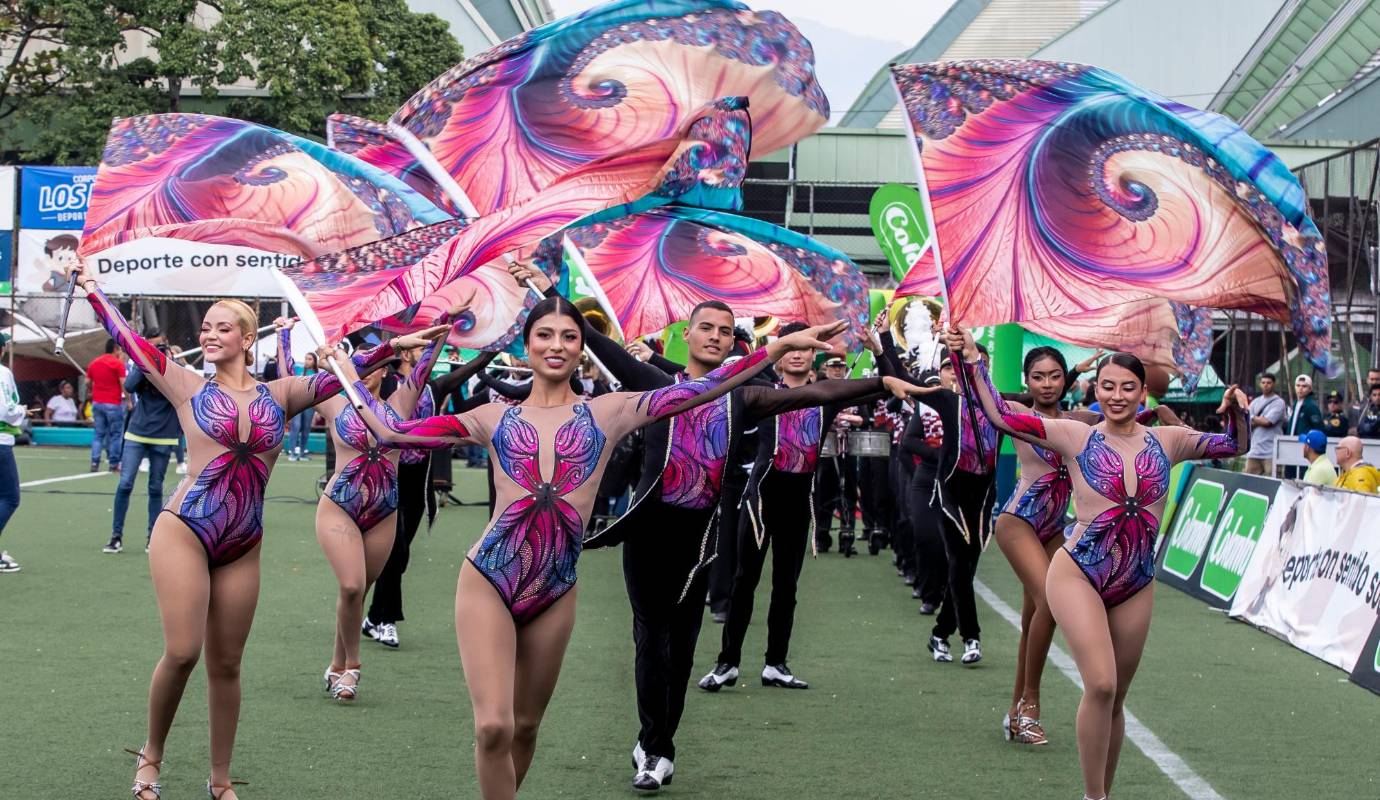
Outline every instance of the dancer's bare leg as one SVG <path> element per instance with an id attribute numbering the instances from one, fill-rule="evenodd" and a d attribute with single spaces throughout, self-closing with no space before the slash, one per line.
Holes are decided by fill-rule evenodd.
<path id="1" fill-rule="evenodd" d="M 1117 666 L 1105 608 L 1101 598 L 1066 551 L 1056 554 L 1049 567 L 1046 594 L 1054 618 L 1063 632 L 1084 684 L 1084 689 L 1077 713 L 1077 739 L 1086 797 L 1105 798 L 1108 755 L 1117 686 Z"/>
<path id="2" fill-rule="evenodd" d="M 485 800 L 512 800 L 516 794 L 517 780 L 512 755 L 514 724 L 514 691 L 517 645 L 517 631 L 510 613 L 490 582 L 466 559 L 461 566 L 457 588 L 455 617 L 459 652 L 474 715 L 475 735 L 475 762 L 481 797 Z"/>
<path id="3" fill-rule="evenodd" d="M 205 648 L 208 688 L 211 764 L 210 779 L 214 786 L 228 786 L 230 782 L 230 765 L 237 728 L 241 697 L 240 668 L 244 648 L 253 622 L 260 586 L 260 544 L 241 557 L 211 571 L 211 591 Z M 228 791 L 217 796 L 222 800 L 234 800 L 235 792 Z"/>
<path id="4" fill-rule="evenodd" d="M 353 520 L 337 504 L 324 498 L 318 505 L 316 523 L 318 541 L 337 579 L 339 586 L 336 608 L 336 626 L 331 667 L 333 671 L 358 668 L 360 664 L 359 653 L 364 597 L 386 562 L 395 536 L 396 515 L 391 515 L 362 535 Z"/>
<path id="5" fill-rule="evenodd" d="M 1028 624 L 1026 650 L 1024 664 L 1024 695 L 1027 706 L 1039 712 L 1042 678 L 1056 627 L 1045 592 L 1045 580 L 1040 579 L 1037 593 L 1031 595 L 1034 606 L 1031 618 Z M 1046 564 L 1043 570 L 1047 576 L 1049 562 L 1062 547 L 1062 537 L 1055 537 L 1044 545 Z M 1037 712 L 1031 716 L 1039 717 Z"/>
<path id="6" fill-rule="evenodd" d="M 1108 611 L 1108 618 L 1116 662 L 1117 676 L 1117 688 L 1113 710 L 1111 737 L 1108 746 L 1105 784 L 1108 792 L 1111 788 L 1124 738 L 1124 703 L 1129 688 L 1139 665 L 1148 636 L 1153 606 L 1153 582 L 1135 595 Z"/>
<path id="7" fill-rule="evenodd" d="M 520 787 L 533 759 L 540 722 L 554 691 L 575 620 L 575 602 L 576 588 L 572 588 L 537 618 L 518 631 L 514 703 L 514 729 L 512 756 L 516 777 L 516 785 Z"/>
<path id="8" fill-rule="evenodd" d="M 1036 672 L 1033 682 L 1030 675 L 1032 626 L 1040 625 L 1036 644 L 1044 643 L 1040 661 L 1041 671 L 1053 629 L 1045 597 L 1045 585 L 1050 556 L 1028 523 L 1010 514 L 1001 514 L 997 520 L 995 533 L 998 544 L 1024 589 L 1021 632 L 1018 647 L 1016 673 L 1010 712 L 1013 720 L 1017 714 L 1017 704 L 1022 698 L 1038 707 L 1040 672 Z"/>
<path id="9" fill-rule="evenodd" d="M 205 638 L 211 581 L 205 550 L 187 526 L 171 514 L 161 514 L 156 521 L 149 552 L 149 568 L 157 600 L 165 643 L 163 652 L 153 673 L 149 690 L 148 729 L 144 752 L 149 761 L 162 760 L 167 736 L 174 719 L 188 679 L 200 656 Z M 151 780 L 152 770 L 144 770 L 139 779 Z"/>

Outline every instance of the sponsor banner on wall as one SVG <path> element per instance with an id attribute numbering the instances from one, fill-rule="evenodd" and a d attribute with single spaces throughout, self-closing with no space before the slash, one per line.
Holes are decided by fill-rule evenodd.
<path id="1" fill-rule="evenodd" d="M 294 264 L 298 258 L 239 246 L 209 244 L 169 238 L 145 238 L 123 243 L 86 258 L 88 272 L 100 281 L 104 292 L 113 295 L 163 295 L 275 297 L 282 295 L 268 268 Z M 43 230 L 22 230 L 20 234 L 17 292 L 50 292 L 62 291 L 66 264 L 76 257 L 81 231 Z"/>
<path id="2" fill-rule="evenodd" d="M 1262 477 L 1195 466 L 1188 478 L 1162 545 L 1157 573 L 1159 579 L 1218 608 L 1228 608 L 1241 583 L 1262 536 L 1280 482 Z"/>
<path id="3" fill-rule="evenodd" d="M 98 170 L 94 167 L 24 167 L 21 172 L 20 228 L 81 231 L 84 225 L 90 190 Z"/>
<path id="4" fill-rule="evenodd" d="M 1292 483 L 1281 484 L 1265 530 L 1230 606 L 1230 615 L 1280 636 L 1298 648 L 1350 673 L 1357 665 L 1377 622 L 1377 610 L 1380 606 L 1380 542 L 1374 534 L 1380 529 L 1380 497 Z"/>

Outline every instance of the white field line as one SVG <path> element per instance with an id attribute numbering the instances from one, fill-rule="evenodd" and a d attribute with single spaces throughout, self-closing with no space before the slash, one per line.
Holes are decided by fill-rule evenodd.
<path id="1" fill-rule="evenodd" d="M 88 472 L 77 474 L 37 480 L 21 483 L 20 487 L 25 488 L 52 483 L 96 477 L 110 475 L 109 471 L 102 470 L 97 472 Z"/>

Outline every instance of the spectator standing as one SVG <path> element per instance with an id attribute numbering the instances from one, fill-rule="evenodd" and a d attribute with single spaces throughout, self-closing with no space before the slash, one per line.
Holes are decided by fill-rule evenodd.
<path id="1" fill-rule="evenodd" d="M 91 453 L 91 472 L 99 471 L 103 447 L 111 471 L 118 473 L 120 469 L 122 450 L 121 438 L 124 427 L 124 398 L 123 385 L 126 375 L 124 355 L 117 343 L 111 338 L 105 345 L 105 354 L 94 359 L 87 367 L 87 377 L 90 384 L 91 412 L 94 428 Z"/>
<path id="2" fill-rule="evenodd" d="M 120 480 L 115 493 L 111 537 L 103 552 L 112 554 L 121 552 L 124 525 L 135 480 L 141 470 L 129 467 L 148 459 L 148 514 L 145 553 L 157 517 L 163 505 L 163 483 L 170 458 L 178 447 L 181 431 L 176 409 L 146 377 L 142 371 L 136 369 L 129 372 L 123 383 L 123 388 L 136 402 L 123 438 L 123 462 L 128 466 L 120 474 Z M 170 349 L 160 341 L 157 348 L 167 356 Z"/>
<path id="3" fill-rule="evenodd" d="M 1347 436 L 1351 428 L 1350 419 L 1343 405 L 1343 399 L 1340 393 L 1332 390 L 1326 397 L 1326 409 L 1322 419 L 1322 424 L 1321 428 L 1328 437 L 1338 438 Z"/>
<path id="4" fill-rule="evenodd" d="M 1380 383 L 1372 383 L 1369 387 L 1368 397 L 1369 401 L 1360 411 L 1356 425 L 1356 435 L 1362 439 L 1380 440 Z"/>
<path id="5" fill-rule="evenodd" d="M 286 446 L 290 461 L 310 461 L 309 450 L 309 437 L 314 417 L 314 408 L 308 407 L 291 420 L 289 440 Z M 301 375 L 309 377 L 318 371 L 316 354 L 309 352 L 304 356 Z"/>
<path id="6" fill-rule="evenodd" d="M 1299 441 L 1304 444 L 1304 455 L 1309 464 L 1303 478 L 1305 483 L 1322 486 L 1330 486 L 1337 480 L 1337 469 L 1326 456 L 1327 438 L 1321 431 L 1310 431 L 1298 436 Z"/>
<path id="7" fill-rule="evenodd" d="M 27 417 L 26 408 L 20 401 L 13 375 L 9 368 L 0 363 L 0 535 L 20 503 L 20 491 L 18 471 L 13 451 L 15 436 L 20 430 L 19 426 Z M 20 571 L 20 566 L 4 551 L 0 549 L 0 573 L 11 573 Z M 10 339 L 8 335 L 0 333 L 0 360 L 5 355 Z"/>
<path id="8" fill-rule="evenodd" d="M 1284 433 L 1295 436 L 1305 434 L 1313 430 L 1321 430 L 1323 426 L 1323 417 L 1321 411 L 1313 397 L 1313 382 L 1310 376 L 1305 374 L 1297 377 L 1295 381 L 1295 393 L 1297 400 L 1294 405 L 1290 416 L 1288 428 Z"/>
<path id="9" fill-rule="evenodd" d="M 60 385 L 59 392 L 48 400 L 44 410 L 44 420 L 51 422 L 73 423 L 77 422 L 77 408 L 75 400 L 75 389 L 71 381 L 63 380 Z"/>
<path id="10" fill-rule="evenodd" d="M 1288 423 L 1283 433 L 1289 436 L 1298 437 L 1311 431 L 1322 429 L 1322 414 L 1312 396 L 1313 390 L 1313 382 L 1311 376 L 1302 373 L 1295 380 L 1295 394 L 1296 400 L 1290 412 Z M 1294 479 L 1299 477 L 1299 467 L 1285 467 L 1284 477 Z"/>
<path id="11" fill-rule="evenodd" d="M 1258 383 L 1261 394 L 1251 401 L 1249 411 L 1252 425 L 1245 469 L 1246 474 L 1273 475 L 1274 440 L 1280 432 L 1280 426 L 1285 417 L 1287 409 L 1284 400 L 1275 393 L 1275 376 L 1267 373 L 1259 376 Z"/>
<path id="12" fill-rule="evenodd" d="M 1334 486 L 1354 491 L 1375 494 L 1380 490 L 1380 470 L 1364 460 L 1363 442 L 1358 436 L 1347 436 L 1336 444 L 1337 463 L 1340 473 L 1335 481 Z"/>

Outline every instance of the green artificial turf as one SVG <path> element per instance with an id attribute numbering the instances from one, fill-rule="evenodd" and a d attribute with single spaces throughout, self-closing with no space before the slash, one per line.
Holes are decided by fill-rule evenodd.
<path id="1" fill-rule="evenodd" d="M 691 687 L 679 736 L 676 781 L 662 796 L 692 798 L 1080 798 L 1073 728 L 1077 691 L 1051 664 L 1044 681 L 1044 718 L 1051 746 L 1019 749 L 1001 741 L 998 722 L 1009 700 L 1016 633 L 997 613 L 980 604 L 985 659 L 978 668 L 933 664 L 922 648 L 929 628 L 884 556 L 848 559 L 830 553 L 805 564 L 790 664 L 813 687 L 804 693 L 762 688 L 756 681 L 769 581 L 765 577 L 745 649 L 747 681 L 713 696 Z M 333 705 L 321 692 L 320 676 L 329 656 L 335 585 L 312 532 L 318 460 L 308 465 L 280 462 L 268 490 L 262 596 L 243 666 L 244 702 L 234 768 L 242 798 L 474 798 L 471 721 L 453 633 L 453 596 L 459 560 L 485 523 L 482 506 L 444 507 L 433 530 L 418 536 L 407 578 L 401 650 L 364 643 L 362 694 L 353 706 Z M 142 742 L 148 679 L 162 644 L 143 548 L 144 497 L 132 499 L 124 554 L 105 556 L 114 475 L 29 487 L 0 544 L 23 565 L 23 573 L 0 575 L 0 797 L 88 798 L 125 796 L 133 770 L 121 748 Z M 1226 798 L 1380 798 L 1380 767 L 1374 734 L 1380 724 L 1380 698 L 1347 682 L 1344 674 L 1161 584 L 1150 645 L 1128 703 L 1144 724 Z M 590 551 L 581 558 L 578 623 L 523 794 L 533 797 L 631 797 L 629 753 L 636 735 L 630 618 L 618 551 Z M 168 746 L 163 782 L 168 800 L 201 796 L 208 755 L 204 674 L 199 668 L 188 688 Z M 1172 798 L 1183 794 L 1128 742 L 1113 798 Z M 77 449 L 18 449 L 22 481 L 83 473 L 88 461 Z M 985 553 L 979 578 L 1015 606 L 1019 590 L 997 549 Z M 721 629 L 705 618 L 694 677 L 711 668 Z M 457 469 L 458 496 L 483 501 L 483 472 Z"/>

